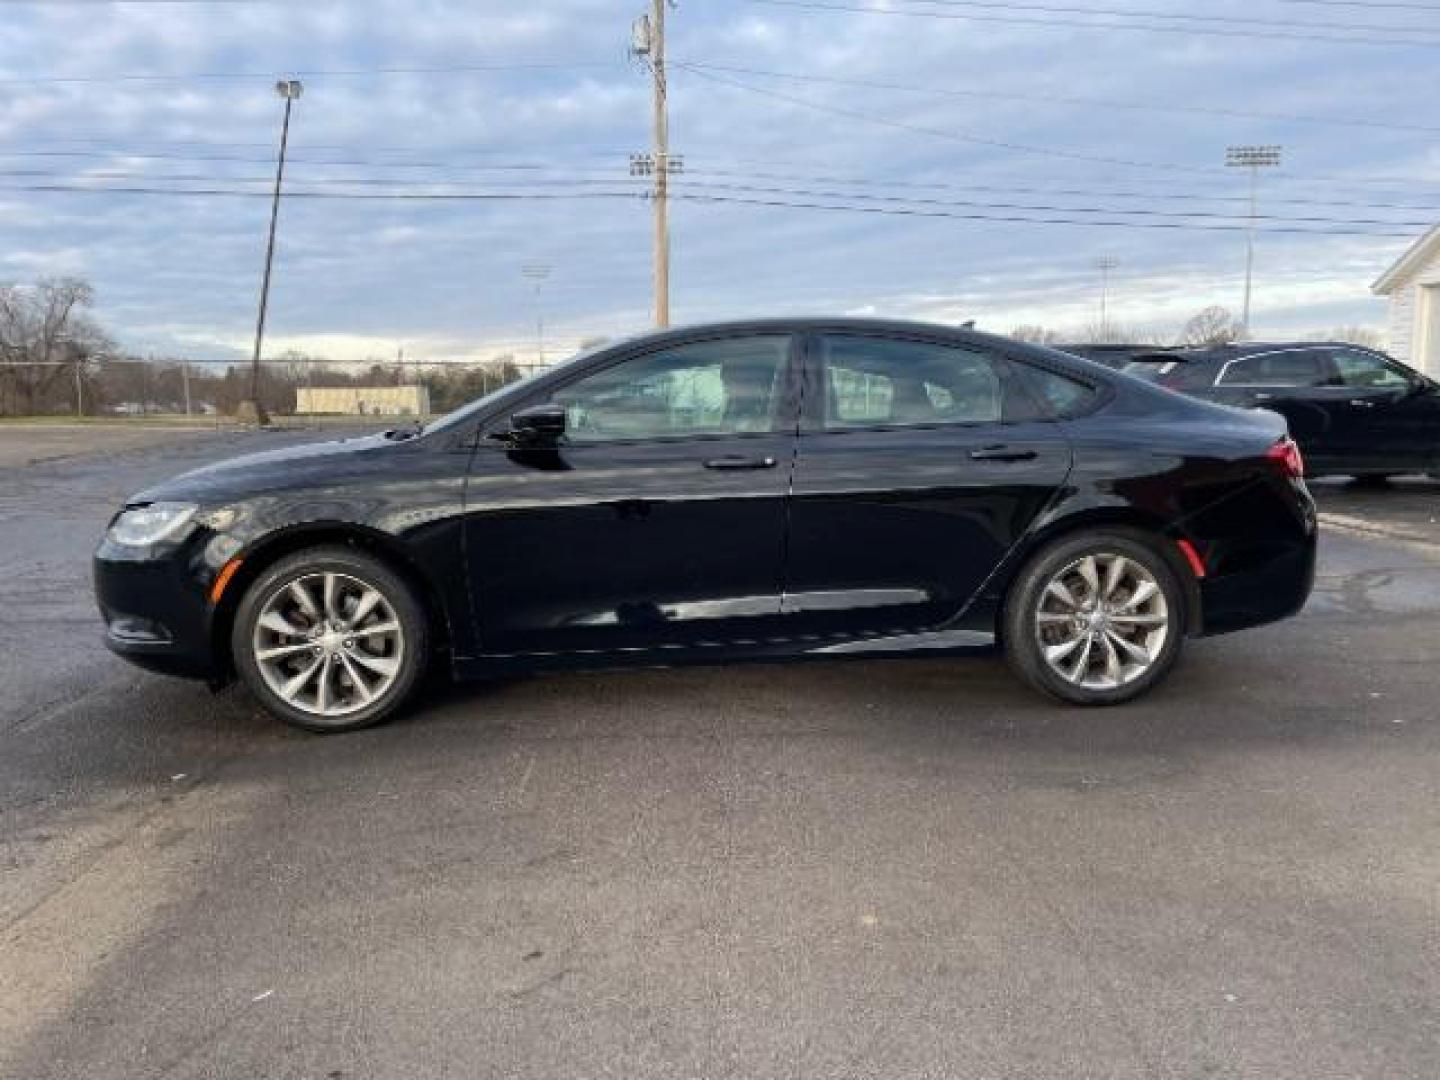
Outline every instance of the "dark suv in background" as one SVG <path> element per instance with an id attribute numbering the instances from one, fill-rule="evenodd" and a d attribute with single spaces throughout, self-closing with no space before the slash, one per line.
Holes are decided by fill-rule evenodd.
<path id="1" fill-rule="evenodd" d="M 1440 385 L 1383 353 L 1348 343 L 1304 343 L 1284 344 L 1247 343 L 1139 355 L 1123 370 L 1165 387 L 1226 405 L 1266 408 L 1283 414 L 1304 454 L 1310 475 L 1337 474 L 1376 479 L 1407 473 L 1440 474 Z"/>

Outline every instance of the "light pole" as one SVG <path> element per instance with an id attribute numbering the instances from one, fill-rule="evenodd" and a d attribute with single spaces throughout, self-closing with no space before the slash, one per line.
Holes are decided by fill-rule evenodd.
<path id="1" fill-rule="evenodd" d="M 1103 256 L 1095 260 L 1094 264 L 1101 274 L 1100 311 L 1100 328 L 1102 336 L 1107 336 L 1108 324 L 1107 306 L 1108 302 L 1108 283 L 1110 273 L 1119 266 L 1119 260 L 1110 256 Z"/>
<path id="2" fill-rule="evenodd" d="M 553 269 L 550 265 L 535 263 L 522 266 L 522 275 L 534 285 L 536 312 L 537 354 L 538 367 L 543 367 L 545 362 L 544 349 L 544 323 L 541 290 Z"/>
<path id="3" fill-rule="evenodd" d="M 273 197 L 254 348 L 252 360 L 250 402 L 258 425 L 264 426 L 269 422 L 260 397 L 260 374 L 263 340 L 272 272 L 279 209 L 292 109 L 294 102 L 300 99 L 303 93 L 303 84 L 297 80 L 282 80 L 276 83 L 276 92 L 285 102 L 277 168 Z"/>
<path id="4" fill-rule="evenodd" d="M 1254 243 L 1257 219 L 1259 170 L 1264 167 L 1275 167 L 1281 164 L 1283 148 L 1278 145 L 1245 145 L 1228 147 L 1226 157 L 1226 166 L 1234 168 L 1248 168 L 1250 172 L 1250 205 L 1247 232 L 1247 244 L 1246 267 L 1241 327 L 1241 338 L 1248 338 L 1250 330 L 1254 256 Z"/>

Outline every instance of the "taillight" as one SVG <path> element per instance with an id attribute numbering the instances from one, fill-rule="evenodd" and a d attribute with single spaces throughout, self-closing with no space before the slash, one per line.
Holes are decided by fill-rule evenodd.
<path id="1" fill-rule="evenodd" d="M 1288 478 L 1299 480 L 1304 478 L 1304 461 L 1299 447 L 1290 436 L 1284 436 L 1267 450 L 1266 457 L 1277 464 Z"/>

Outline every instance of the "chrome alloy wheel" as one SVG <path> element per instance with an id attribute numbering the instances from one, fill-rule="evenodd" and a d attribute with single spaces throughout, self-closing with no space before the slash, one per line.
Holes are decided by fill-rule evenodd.
<path id="1" fill-rule="evenodd" d="M 1170 615 L 1164 593 L 1152 572 L 1135 560 L 1115 553 L 1094 553 L 1075 560 L 1055 574 L 1041 592 L 1034 626 L 1041 652 L 1050 668 L 1068 683 L 1089 690 L 1110 690 L 1129 684 L 1148 672 L 1160 656 L 1170 632 Z"/>
<path id="2" fill-rule="evenodd" d="M 269 688 L 289 706 L 316 717 L 336 718 L 357 712 L 383 696 L 394 684 L 401 670 L 405 644 L 402 627 L 393 606 L 379 590 L 352 575 L 326 571 L 303 575 L 279 587 L 264 603 L 254 629 L 253 648 L 257 667 Z"/>

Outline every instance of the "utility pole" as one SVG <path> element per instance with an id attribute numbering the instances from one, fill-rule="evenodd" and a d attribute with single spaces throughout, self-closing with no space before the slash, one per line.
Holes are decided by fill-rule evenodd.
<path id="1" fill-rule="evenodd" d="M 1095 265 L 1101 274 L 1100 311 L 1100 326 L 1102 337 L 1106 333 L 1108 326 L 1107 306 L 1108 302 L 1108 283 L 1110 273 L 1119 266 L 1119 260 L 1110 256 L 1103 256 L 1095 260 Z"/>
<path id="2" fill-rule="evenodd" d="M 297 80 L 282 80 L 276 83 L 276 92 L 285 102 L 279 153 L 272 205 L 251 372 L 251 400 L 257 424 L 262 427 L 269 423 L 261 400 L 261 359 L 281 195 L 292 108 L 295 101 L 303 95 L 303 84 Z"/>
<path id="3" fill-rule="evenodd" d="M 181 369 L 185 410 L 185 414 L 188 419 L 192 416 L 192 403 L 188 360 L 182 360 Z"/>
<path id="4" fill-rule="evenodd" d="M 1283 148 L 1278 145 L 1246 145 L 1227 148 L 1226 166 L 1234 168 L 1248 168 L 1250 172 L 1250 191 L 1245 280 L 1241 324 L 1241 339 L 1247 339 L 1250 333 L 1255 237 L 1258 214 L 1258 181 L 1260 169 L 1266 167 L 1275 167 L 1281 164 Z"/>
<path id="5" fill-rule="evenodd" d="M 654 230 L 655 324 L 662 328 L 670 325 L 670 245 L 668 215 L 668 180 L 672 172 L 682 172 L 683 162 L 678 159 L 672 160 L 669 150 L 668 119 L 668 87 L 666 63 L 666 38 L 665 23 L 667 6 L 673 6 L 674 0 L 652 0 L 652 12 L 636 21 L 632 33 L 632 52 L 647 62 L 653 78 L 653 143 L 651 155 L 631 155 L 631 175 L 653 175 Z"/>

